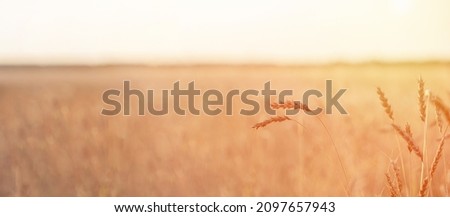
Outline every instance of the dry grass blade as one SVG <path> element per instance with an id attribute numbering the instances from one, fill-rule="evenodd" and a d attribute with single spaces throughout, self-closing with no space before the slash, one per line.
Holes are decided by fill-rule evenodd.
<path id="1" fill-rule="evenodd" d="M 412 138 L 397 125 L 396 124 L 392 124 L 393 127 L 398 134 L 407 142 L 408 146 L 408 150 L 414 151 L 414 152 L 423 162 L 423 155 L 418 146 L 416 146 Z"/>
<path id="2" fill-rule="evenodd" d="M 425 97 L 424 82 L 422 78 L 420 76 L 420 79 L 418 81 L 418 95 L 419 105 L 420 117 L 423 122 L 425 121 L 426 105 L 425 101 Z"/>
<path id="3" fill-rule="evenodd" d="M 395 188 L 391 178 L 389 174 L 387 173 L 385 173 L 386 178 L 388 185 L 390 193 L 390 195 L 393 197 L 397 197 L 398 195 L 398 193 Z"/>
<path id="4" fill-rule="evenodd" d="M 377 88 L 377 93 L 381 102 L 382 107 L 384 108 L 385 112 L 392 121 L 394 121 L 393 115 L 393 111 L 390 104 L 385 96 L 384 92 L 378 87 Z"/>
<path id="5" fill-rule="evenodd" d="M 271 103 L 271 107 L 274 109 L 298 109 L 306 111 L 311 111 L 306 104 L 300 103 L 302 102 L 287 101 L 286 102 L 282 102 L 278 103 L 274 102 L 275 103 Z"/>
<path id="6" fill-rule="evenodd" d="M 258 129 L 259 128 L 264 127 L 272 123 L 276 122 L 280 122 L 288 120 L 292 120 L 289 117 L 285 116 L 275 116 L 277 117 L 272 117 L 262 122 L 260 122 L 254 125 L 252 128 Z"/>

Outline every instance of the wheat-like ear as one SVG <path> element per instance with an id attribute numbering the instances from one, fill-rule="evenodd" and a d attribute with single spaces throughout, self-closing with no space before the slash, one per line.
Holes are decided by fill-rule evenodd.
<path id="1" fill-rule="evenodd" d="M 442 133 L 443 127 L 442 113 L 441 110 L 436 107 L 435 110 L 436 115 L 436 119 L 437 125 L 439 129 L 439 132 Z"/>
<path id="2" fill-rule="evenodd" d="M 414 152 L 423 162 L 423 155 L 418 146 L 416 146 L 412 138 L 397 125 L 395 124 L 391 124 L 392 126 L 395 130 L 407 143 L 408 150 L 414 151 Z"/>
<path id="3" fill-rule="evenodd" d="M 429 183 L 433 177 L 437 169 L 437 166 L 442 156 L 443 147 L 445 142 L 445 136 L 444 134 L 440 142 L 435 156 L 432 163 L 429 175 L 423 180 L 419 193 L 420 196 L 425 196 L 426 194 Z M 450 123 L 450 111 L 448 108 L 442 101 L 439 97 L 434 97 L 433 102 L 436 108 L 436 111 L 439 112 L 444 115 L 445 119 L 446 119 L 447 123 Z"/>
<path id="4" fill-rule="evenodd" d="M 377 93 L 381 102 L 382 107 L 384 108 L 385 112 L 392 121 L 394 121 L 393 112 L 393 111 L 390 104 L 389 104 L 388 100 L 385 95 L 381 88 L 377 87 Z"/>
<path id="5" fill-rule="evenodd" d="M 411 138 L 413 138 L 413 136 L 409 123 L 406 123 L 405 128 L 405 133 Z M 408 147 L 409 152 L 413 151 L 412 150 L 412 148 L 409 144 Z"/>
<path id="6" fill-rule="evenodd" d="M 435 105 L 437 110 L 440 110 L 441 112 L 444 116 L 448 124 L 450 124 L 450 110 L 448 108 L 442 101 L 439 97 L 434 97 L 433 102 Z"/>
<path id="7" fill-rule="evenodd" d="M 289 99 L 289 101 L 277 103 L 275 102 L 271 103 L 271 107 L 274 109 L 298 109 L 303 110 L 308 112 L 311 111 L 307 105 L 297 101 L 290 101 Z"/>
<path id="8" fill-rule="evenodd" d="M 393 169 L 395 174 L 397 185 L 397 189 L 400 197 L 402 194 L 402 190 L 403 184 L 401 178 L 400 172 L 400 168 L 398 167 L 396 163 L 393 163 Z"/>
<path id="9" fill-rule="evenodd" d="M 258 123 L 253 126 L 252 128 L 258 129 L 259 128 L 264 127 L 272 123 L 276 122 L 280 122 L 288 120 L 292 120 L 289 117 L 285 116 L 275 116 L 277 117 L 272 117 L 264 121 Z"/>
<path id="10" fill-rule="evenodd" d="M 426 194 L 429 182 L 429 178 L 427 176 L 423 181 L 421 187 L 419 191 L 419 196 L 424 197 Z"/>
<path id="11" fill-rule="evenodd" d="M 397 197 L 398 195 L 398 193 L 395 188 L 391 178 L 389 174 L 387 173 L 385 173 L 385 175 L 388 185 L 390 193 L 391 196 L 393 197 Z"/>
<path id="12" fill-rule="evenodd" d="M 420 117 L 423 122 L 425 121 L 426 109 L 425 97 L 424 82 L 421 76 L 420 79 L 418 81 L 418 95 L 419 107 Z"/>
<path id="13" fill-rule="evenodd" d="M 445 137 L 443 137 L 440 142 L 435 156 L 433 160 L 431 168 L 429 177 L 432 179 L 434 174 L 436 171 L 438 163 L 442 156 L 443 148 L 445 141 Z"/>

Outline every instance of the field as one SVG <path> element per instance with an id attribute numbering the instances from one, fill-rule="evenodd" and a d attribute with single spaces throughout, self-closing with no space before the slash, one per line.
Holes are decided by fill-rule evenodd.
<path id="1" fill-rule="evenodd" d="M 436 153 L 441 137 L 436 120 L 435 109 L 430 101 L 427 126 L 421 121 L 418 103 L 418 80 L 421 76 L 433 96 L 438 95 L 446 105 L 450 105 L 450 63 L 401 63 L 393 64 L 368 63 L 354 65 L 340 64 L 301 66 L 108 66 L 26 67 L 0 66 L 0 196 L 391 196 L 391 191 L 385 175 L 390 174 L 394 187 L 398 187 L 393 164 L 401 170 L 399 196 L 418 196 L 421 183 L 421 161 L 409 150 L 405 141 L 391 126 L 392 122 L 385 113 L 377 94 L 377 86 L 382 89 L 392 107 L 396 124 L 403 127 L 406 123 L 410 124 L 414 141 L 421 150 L 426 130 L 427 150 L 424 157 L 428 171 Z M 201 90 L 216 89 L 225 93 L 232 89 L 246 90 L 251 89 L 261 90 L 268 81 L 277 92 L 288 89 L 293 90 L 292 100 L 301 100 L 301 96 L 307 89 L 317 89 L 324 93 L 326 80 L 332 80 L 334 93 L 343 88 L 348 89 L 339 101 L 349 114 L 345 115 L 333 110 L 333 114 L 308 115 L 302 112 L 289 118 L 296 120 L 273 123 L 256 130 L 252 126 L 271 117 L 262 111 L 252 116 L 240 115 L 238 110 L 249 107 L 235 98 L 233 102 L 233 115 L 220 114 L 214 116 L 189 114 L 182 116 L 173 114 L 157 116 L 146 113 L 142 116 L 137 115 L 137 101 L 133 100 L 130 116 L 119 115 L 111 116 L 100 115 L 103 108 L 111 108 L 102 101 L 102 92 L 114 88 L 122 90 L 123 80 L 129 80 L 132 88 L 142 90 L 153 89 L 160 97 L 162 89 L 171 89 L 176 81 L 180 81 L 181 88 L 187 88 L 188 82 L 195 81 L 195 87 Z M 450 152 L 446 143 L 426 196 L 449 196 L 450 172 Z M 325 97 L 319 98 L 311 97 L 310 108 L 325 107 Z M 203 101 L 198 97 L 195 106 L 200 109 Z M 263 97 L 253 97 L 263 106 Z M 278 102 L 278 97 L 272 97 L 271 101 Z M 284 115 L 280 109 L 277 114 Z"/>

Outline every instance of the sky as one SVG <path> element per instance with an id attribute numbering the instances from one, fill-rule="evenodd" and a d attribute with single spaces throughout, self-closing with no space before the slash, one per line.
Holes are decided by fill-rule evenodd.
<path id="1" fill-rule="evenodd" d="M 281 0 L 113 0 L 0 0 L 0 64 L 93 64 L 138 63 L 149 64 L 176 63 L 290 63 L 379 61 L 409 61 L 450 60 L 450 1 L 442 0 Z"/>

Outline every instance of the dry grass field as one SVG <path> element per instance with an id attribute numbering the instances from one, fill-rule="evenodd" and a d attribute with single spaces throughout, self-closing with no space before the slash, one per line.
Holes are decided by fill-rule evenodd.
<path id="1" fill-rule="evenodd" d="M 420 118 L 418 99 L 418 80 L 421 76 L 432 95 L 438 95 L 446 105 L 450 105 L 450 63 L 428 63 L 390 64 L 369 63 L 356 65 L 339 64 L 319 66 L 168 66 L 155 67 L 133 66 L 71 67 L 0 67 L 0 196 L 390 196 L 393 189 L 400 196 L 419 196 L 422 163 L 414 153 L 408 151 L 408 144 L 391 126 L 392 122 L 385 113 L 377 94 L 377 87 L 381 88 L 392 107 L 396 125 L 403 127 L 409 122 L 413 142 L 422 150 L 426 130 L 425 175 L 429 171 L 442 137 L 437 124 L 434 104 L 429 102 L 427 127 Z M 237 99 L 233 101 L 234 115 L 176 115 L 156 116 L 149 114 L 138 116 L 135 103 L 130 116 L 105 116 L 100 114 L 105 105 L 102 101 L 102 92 L 112 88 L 122 89 L 123 80 L 130 80 L 132 88 L 141 90 L 154 89 L 158 95 L 161 89 L 171 89 L 174 82 L 179 81 L 183 89 L 193 80 L 199 90 L 216 89 L 226 92 L 232 89 L 262 89 L 268 80 L 276 91 L 288 89 L 295 91 L 291 99 L 299 100 L 302 93 L 310 88 L 325 91 L 325 80 L 332 80 L 334 92 L 342 88 L 348 89 L 339 101 L 349 114 L 339 114 L 336 110 L 330 115 L 307 116 L 304 112 L 290 118 L 297 120 L 271 124 L 256 130 L 252 126 L 271 117 L 263 112 L 253 116 L 238 115 L 239 109 L 248 108 Z M 443 145 L 443 151 L 425 196 L 450 196 L 450 151 L 448 142 Z M 323 107 L 325 102 L 323 97 L 319 99 L 312 98 L 309 107 Z M 201 108 L 201 99 L 197 99 L 196 107 Z M 386 174 L 390 176 L 391 184 L 387 181 Z M 263 97 L 254 97 L 262 103 Z"/>

